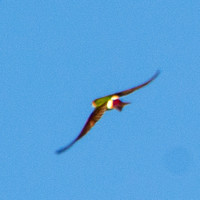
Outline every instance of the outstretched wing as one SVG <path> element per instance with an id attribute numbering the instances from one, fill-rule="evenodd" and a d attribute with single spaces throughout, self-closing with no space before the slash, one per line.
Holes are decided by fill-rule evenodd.
<path id="1" fill-rule="evenodd" d="M 72 145 L 85 135 L 87 134 L 87 133 L 95 124 L 102 116 L 107 109 L 107 103 L 106 103 L 101 106 L 97 108 L 92 112 L 83 128 L 81 132 L 76 139 L 71 142 L 70 144 L 65 147 L 62 148 L 55 152 L 58 154 L 59 154 L 70 148 Z"/>
<path id="2" fill-rule="evenodd" d="M 153 77 L 149 79 L 149 80 L 142 84 L 137 86 L 123 91 L 117 93 L 111 94 L 113 95 L 107 95 L 110 96 L 116 95 L 120 97 L 123 96 L 127 95 L 143 87 L 147 85 L 151 82 L 159 75 L 160 71 L 157 71 L 153 76 Z"/>
<path id="3" fill-rule="evenodd" d="M 151 82 L 159 75 L 160 71 L 157 71 L 154 75 L 154 76 L 144 83 L 135 87 L 131 88 L 127 90 L 126 90 L 116 93 L 104 96 L 105 97 L 98 98 L 93 101 L 96 105 L 100 105 L 106 101 L 108 101 L 112 96 L 116 95 L 120 97 L 123 96 L 127 95 L 147 85 Z"/>

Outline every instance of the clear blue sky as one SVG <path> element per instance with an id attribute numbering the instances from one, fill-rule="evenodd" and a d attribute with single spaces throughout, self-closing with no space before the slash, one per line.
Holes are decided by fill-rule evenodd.
<path id="1" fill-rule="evenodd" d="M 104 199 L 115 200 L 194 200 L 199 199 L 200 193 L 200 86 L 200 1 L 118 1 L 29 1 L 2 1 L 0 3 L 0 128 L 1 132 L 0 147 L 0 200 L 100 200 Z M 54 151 L 72 141 L 79 133 L 88 117 L 92 111 L 91 102 L 96 98 L 132 87 L 149 79 L 157 69 L 161 69 L 161 74 L 152 84 L 122 99 L 133 103 L 120 112 L 116 111 L 107 112 L 91 131 L 68 151 L 58 156 Z"/>

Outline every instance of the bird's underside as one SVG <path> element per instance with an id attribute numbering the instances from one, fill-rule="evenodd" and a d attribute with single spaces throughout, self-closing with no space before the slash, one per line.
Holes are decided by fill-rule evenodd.
<path id="1" fill-rule="evenodd" d="M 157 71 L 153 77 L 144 83 L 135 87 L 116 93 L 109 95 L 96 99 L 92 102 L 92 104 L 95 108 L 94 110 L 89 117 L 80 133 L 71 143 L 55 152 L 59 154 L 69 149 L 74 143 L 75 143 L 85 135 L 88 133 L 88 132 L 103 115 L 106 110 L 109 110 L 116 109 L 120 111 L 121 111 L 123 107 L 129 103 L 122 102 L 119 98 L 119 97 L 127 95 L 147 85 L 151 82 L 159 75 L 159 71 Z"/>

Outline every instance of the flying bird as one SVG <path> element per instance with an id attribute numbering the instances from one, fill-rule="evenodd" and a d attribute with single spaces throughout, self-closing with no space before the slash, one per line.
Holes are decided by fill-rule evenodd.
<path id="1" fill-rule="evenodd" d="M 59 154 L 67 150 L 75 143 L 85 135 L 87 134 L 90 129 L 94 126 L 97 121 L 101 118 L 105 111 L 115 109 L 119 111 L 122 111 L 123 107 L 131 103 L 127 102 L 122 102 L 119 98 L 123 96 L 127 95 L 147 85 L 151 82 L 158 76 L 160 72 L 158 70 L 150 79 L 142 84 L 132 88 L 119 92 L 96 99 L 92 102 L 92 106 L 95 108 L 87 120 L 82 130 L 78 136 L 70 143 L 66 146 L 56 151 L 57 154 Z"/>

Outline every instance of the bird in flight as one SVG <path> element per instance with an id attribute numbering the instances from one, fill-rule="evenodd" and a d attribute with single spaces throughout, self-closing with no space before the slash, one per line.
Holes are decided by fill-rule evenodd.
<path id="1" fill-rule="evenodd" d="M 70 143 L 66 146 L 56 151 L 57 154 L 59 154 L 67 150 L 75 143 L 85 135 L 88 133 L 88 132 L 102 116 L 103 115 L 105 111 L 115 109 L 119 111 L 122 111 L 123 107 L 131 103 L 126 102 L 122 102 L 119 98 L 123 96 L 127 95 L 147 85 L 151 82 L 158 76 L 160 72 L 158 70 L 150 79 L 142 84 L 132 88 L 119 92 L 109 95 L 96 99 L 92 102 L 92 106 L 95 108 L 87 120 L 82 130 L 78 136 Z"/>

